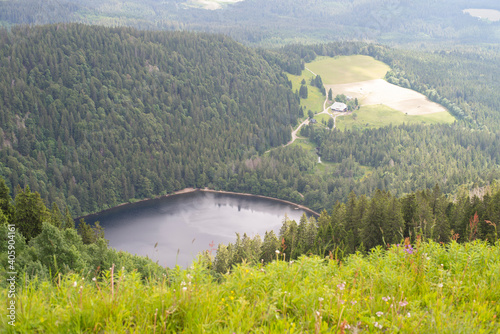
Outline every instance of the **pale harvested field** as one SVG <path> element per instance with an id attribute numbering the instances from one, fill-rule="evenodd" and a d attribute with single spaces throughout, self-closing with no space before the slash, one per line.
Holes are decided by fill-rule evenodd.
<path id="1" fill-rule="evenodd" d="M 214 10 L 221 9 L 222 5 L 236 3 L 244 0 L 191 0 L 190 3 L 196 7 L 198 7 L 209 10 Z"/>
<path id="2" fill-rule="evenodd" d="M 462 12 L 470 14 L 471 16 L 492 21 L 500 21 L 500 11 L 492 9 L 467 9 Z"/>
<path id="3" fill-rule="evenodd" d="M 325 85 L 327 92 L 331 87 L 334 97 L 338 94 L 344 94 L 358 99 L 361 105 L 372 105 L 383 104 L 393 109 L 398 110 L 409 115 L 423 115 L 448 111 L 442 106 L 427 99 L 424 95 L 410 89 L 400 87 L 389 83 L 382 79 L 376 79 L 374 80 L 364 81 L 345 84 Z"/>

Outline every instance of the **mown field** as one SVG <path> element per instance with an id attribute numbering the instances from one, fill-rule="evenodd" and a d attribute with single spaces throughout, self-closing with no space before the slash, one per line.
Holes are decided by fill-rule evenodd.
<path id="1" fill-rule="evenodd" d="M 305 114 L 307 117 L 307 111 L 310 110 L 316 113 L 323 112 L 323 104 L 325 100 L 325 97 L 317 87 L 309 85 L 311 80 L 315 76 L 309 71 L 303 69 L 301 75 L 296 75 L 288 74 L 288 78 L 292 83 L 292 89 L 294 92 L 299 90 L 302 80 L 305 80 L 308 90 L 308 99 L 301 99 L 301 104 L 305 109 Z"/>
<path id="2" fill-rule="evenodd" d="M 346 130 L 372 128 L 377 128 L 391 124 L 396 126 L 405 123 L 407 124 L 412 123 L 435 124 L 445 123 L 452 124 L 456 119 L 447 112 L 422 115 L 407 115 L 384 105 L 369 105 L 367 106 L 363 106 L 355 112 L 347 115 L 338 116 L 336 119 L 336 125 L 339 130 Z"/>
<path id="3" fill-rule="evenodd" d="M 321 76 L 326 88 L 334 87 L 333 95 L 344 93 L 358 98 L 362 106 L 360 110 L 356 111 L 356 116 L 351 115 L 337 117 L 337 127 L 342 130 L 353 129 L 376 128 L 386 126 L 390 124 L 397 125 L 404 123 L 412 123 L 435 124 L 443 123 L 452 124 L 456 119 L 442 107 L 428 100 L 422 95 L 416 92 L 393 85 L 383 81 L 387 85 L 394 89 L 380 89 L 380 82 L 390 68 L 385 64 L 369 56 L 355 55 L 356 56 L 318 57 L 315 61 L 305 64 L 306 68 L 300 76 L 288 75 L 292 83 L 294 91 L 299 89 L 301 80 L 305 78 L 307 85 L 314 76 L 311 71 Z M 316 113 L 323 111 L 323 103 L 325 98 L 316 87 L 308 85 L 309 95 L 307 99 L 301 99 L 301 104 L 306 110 L 311 110 Z M 321 126 L 328 122 L 329 115 L 324 114 L 315 116 Z M 398 106 L 406 110 L 395 109 L 380 103 L 384 101 L 391 105 Z M 398 92 L 403 92 L 401 97 Z"/>
<path id="4" fill-rule="evenodd" d="M 493 246 L 479 241 L 462 244 L 453 243 L 446 245 L 419 241 L 413 245 L 392 245 L 386 250 L 379 247 L 370 251 L 368 255 L 355 254 L 340 262 L 333 256 L 325 259 L 303 256 L 296 261 L 289 261 L 277 253 L 276 260 L 266 265 L 251 266 L 246 264 L 235 266 L 231 272 L 221 276 L 213 275 L 210 261 L 201 259 L 185 270 L 179 268 L 169 271 L 162 277 L 151 277 L 145 281 L 131 268 L 115 268 L 95 277 L 93 273 L 77 273 L 58 276 L 52 281 L 24 280 L 18 286 L 16 327 L 8 326 L 7 317 L 3 316 L 0 325 L 4 333 L 241 333 L 482 333 L 498 333 L 500 329 L 500 242 Z M 7 300 L 7 288 L 0 290 L 0 299 Z"/>
<path id="5" fill-rule="evenodd" d="M 306 67 L 315 73 L 320 75 L 325 85 L 330 85 L 350 83 L 384 78 L 385 74 L 390 70 L 390 67 L 382 62 L 378 61 L 371 57 L 362 55 L 355 55 L 353 56 L 323 57 L 319 57 L 313 62 L 306 64 Z"/>

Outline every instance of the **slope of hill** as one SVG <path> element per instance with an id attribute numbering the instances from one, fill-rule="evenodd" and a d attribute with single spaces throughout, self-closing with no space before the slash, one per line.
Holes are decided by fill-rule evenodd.
<path id="1" fill-rule="evenodd" d="M 289 88 L 287 76 L 271 66 L 253 50 L 244 47 L 224 36 L 175 32 L 141 32 L 127 28 L 107 28 L 70 24 L 0 30 L 0 174 L 6 178 L 10 187 L 28 184 L 46 200 L 61 205 L 68 203 L 74 215 L 89 212 L 135 198 L 143 198 L 191 186 L 205 187 L 209 182 L 226 179 L 232 163 L 273 146 L 285 143 L 290 139 L 290 126 L 295 124 L 300 112 L 298 99 Z"/>
<path id="2" fill-rule="evenodd" d="M 467 0 L 446 0 L 440 1 L 420 0 L 416 1 L 358 0 L 295 1 L 289 0 L 270 1 L 266 0 L 247 0 L 229 4 L 224 3 L 220 10 L 210 10 L 202 9 L 208 2 L 189 0 L 170 0 L 166 1 L 148 0 L 111 1 L 81 0 L 17 0 L 0 2 L 0 24 L 7 26 L 15 24 L 41 24 L 61 22 L 79 22 L 114 26 L 123 25 L 144 29 L 184 29 L 226 33 L 237 39 L 251 44 L 272 45 L 279 43 L 343 40 L 347 39 L 368 40 L 390 43 L 409 43 L 417 46 L 421 43 L 439 43 L 440 47 L 445 43 L 467 43 L 472 44 L 498 42 L 500 23 L 481 20 L 462 11 L 473 5 Z M 496 0 L 485 0 L 474 4 L 475 8 L 500 9 Z"/>

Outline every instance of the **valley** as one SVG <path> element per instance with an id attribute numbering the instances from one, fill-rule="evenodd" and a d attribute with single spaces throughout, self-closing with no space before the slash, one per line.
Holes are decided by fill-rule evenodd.
<path id="1" fill-rule="evenodd" d="M 101 0 L 0 1 L 0 289 L 0 297 L 8 307 L 0 321 L 1 333 L 330 333 L 411 333 L 498 332 L 500 328 L 499 240 L 500 206 L 500 31 L 495 0 L 472 4 L 465 0 L 399 2 L 380 0 L 275 1 L 259 0 Z M 492 8 L 476 11 L 468 7 Z"/>

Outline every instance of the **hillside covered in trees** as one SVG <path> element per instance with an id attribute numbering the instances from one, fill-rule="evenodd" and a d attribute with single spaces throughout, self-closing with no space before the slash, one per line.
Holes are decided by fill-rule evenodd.
<path id="1" fill-rule="evenodd" d="M 176 32 L 142 32 L 127 28 L 108 28 L 69 24 L 2 30 L 1 100 L 0 173 L 11 188 L 28 185 L 48 203 L 56 203 L 61 209 L 68 205 L 72 214 L 78 216 L 131 200 L 161 195 L 187 187 L 204 187 L 271 196 L 307 205 L 315 210 L 331 209 L 337 201 L 346 202 L 351 191 L 369 196 L 377 189 L 391 191 L 396 197 L 438 185 L 445 194 L 454 194 L 461 184 L 470 188 L 486 186 L 500 177 L 500 125 L 499 100 L 494 91 L 500 89 L 495 79 L 498 54 L 494 49 L 465 49 L 460 52 L 411 52 L 372 44 L 348 42 L 305 46 L 291 45 L 278 49 L 248 49 L 223 36 Z M 451 125 L 403 125 L 370 130 L 332 131 L 321 125 L 303 127 L 301 134 L 317 146 L 323 161 L 330 164 L 327 173 L 317 173 L 317 155 L 300 147 L 285 147 L 263 154 L 267 149 L 289 142 L 291 129 L 304 114 L 297 91 L 293 93 L 284 72 L 299 73 L 305 63 L 320 56 L 369 55 L 392 66 L 387 78 L 390 82 L 419 91 L 448 108 L 458 121 Z"/>
<path id="2" fill-rule="evenodd" d="M 22 27 L 0 31 L 0 171 L 12 189 L 19 183 L 23 188 L 28 185 L 50 203 L 56 203 L 63 208 L 67 203 L 74 215 L 91 212 L 134 198 L 144 198 L 188 187 L 200 187 L 227 177 L 233 163 L 253 154 L 262 153 L 268 148 L 286 143 L 291 137 L 290 131 L 301 111 L 297 97 L 291 91 L 286 76 L 278 69 L 272 67 L 253 50 L 243 47 L 227 37 L 183 32 L 141 32 L 126 28 L 115 29 L 69 24 L 38 27 Z"/>
<path id="3" fill-rule="evenodd" d="M 19 24 L 40 24 L 70 22 L 77 22 L 113 26 L 130 26 L 141 29 L 180 30 L 194 30 L 227 34 L 244 43 L 270 46 L 293 42 L 325 42 L 343 40 L 368 40 L 383 43 L 413 44 L 420 47 L 421 43 L 439 45 L 489 43 L 498 42 L 500 23 L 481 20 L 463 12 L 464 9 L 472 8 L 500 9 L 498 2 L 494 0 L 471 1 L 465 0 L 444 0 L 440 1 L 424 0 L 408 1 L 366 0 L 326 0 L 320 1 L 298 0 L 246 0 L 230 4 L 213 1 L 213 3 L 222 4 L 222 8 L 217 10 L 208 10 L 203 8 L 208 2 L 197 0 L 175 0 L 161 1 L 155 0 L 103 1 L 89 0 L 15 0 L 0 2 L 0 25 L 9 26 Z"/>

